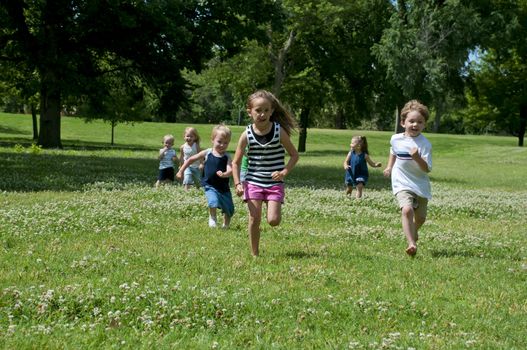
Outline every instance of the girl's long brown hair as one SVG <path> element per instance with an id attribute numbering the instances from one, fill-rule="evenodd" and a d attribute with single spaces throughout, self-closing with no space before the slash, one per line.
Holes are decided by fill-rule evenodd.
<path id="1" fill-rule="evenodd" d="M 250 109 L 252 106 L 252 101 L 256 98 L 264 98 L 271 102 L 272 108 L 275 110 L 271 116 L 270 120 L 279 123 L 281 127 L 285 130 L 288 135 L 297 128 L 297 123 L 292 115 L 281 103 L 272 93 L 266 90 L 258 90 L 249 96 L 247 100 L 247 109 Z"/>

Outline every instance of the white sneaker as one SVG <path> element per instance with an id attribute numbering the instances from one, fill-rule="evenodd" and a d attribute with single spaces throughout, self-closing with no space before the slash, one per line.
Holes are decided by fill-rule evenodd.
<path id="1" fill-rule="evenodd" d="M 210 228 L 214 228 L 217 227 L 216 219 L 212 217 L 209 217 L 209 226 Z"/>

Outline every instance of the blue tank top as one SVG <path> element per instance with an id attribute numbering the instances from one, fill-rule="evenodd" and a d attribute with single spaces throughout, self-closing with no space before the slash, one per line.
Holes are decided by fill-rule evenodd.
<path id="1" fill-rule="evenodd" d="M 220 157 L 215 156 L 212 152 L 212 149 L 207 149 L 207 153 L 205 157 L 204 169 L 203 170 L 203 176 L 201 180 L 202 186 L 210 186 L 214 188 L 221 193 L 230 192 L 229 183 L 229 178 L 221 178 L 215 173 L 219 170 L 225 172 L 227 169 L 227 165 L 230 158 L 230 155 L 227 153 Z"/>

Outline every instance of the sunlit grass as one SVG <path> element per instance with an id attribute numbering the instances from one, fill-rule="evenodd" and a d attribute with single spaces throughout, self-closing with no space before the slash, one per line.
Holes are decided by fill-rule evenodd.
<path id="1" fill-rule="evenodd" d="M 302 349 L 309 348 L 368 349 L 521 349 L 526 347 L 527 311 L 527 223 L 526 152 L 515 147 L 514 138 L 438 135 L 429 135 L 434 147 L 433 198 L 429 206 L 429 219 L 421 231 L 418 256 L 412 260 L 404 254 L 405 245 L 398 212 L 388 182 L 377 168 L 373 170 L 362 201 L 344 197 L 342 163 L 353 131 L 309 130 L 307 150 L 289 179 L 282 225 L 275 229 L 263 224 L 260 258 L 251 258 L 247 234 L 247 210 L 239 198 L 235 199 L 236 212 L 230 230 L 208 229 L 205 199 L 200 191 L 185 192 L 180 186 L 152 188 L 157 172 L 156 151 L 167 126 L 176 135 L 185 125 L 156 124 L 122 125 L 120 132 L 126 135 L 118 146 L 109 149 L 95 127 L 106 128 L 104 124 L 87 124 L 65 117 L 64 150 L 36 150 L 31 147 L 31 134 L 8 136 L 6 130 L 29 130 L 27 122 L 1 116 L 0 151 L 0 345 L 4 348 L 197 348 L 204 349 L 261 348 Z M 385 163 L 390 133 L 368 132 L 372 158 Z M 211 126 L 201 126 L 205 146 Z"/>

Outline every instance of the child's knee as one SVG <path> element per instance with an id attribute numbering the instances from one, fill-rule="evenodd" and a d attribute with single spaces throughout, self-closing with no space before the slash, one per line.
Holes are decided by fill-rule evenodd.
<path id="1" fill-rule="evenodd" d="M 272 218 L 268 218 L 268 224 L 271 226 L 278 226 L 280 224 L 281 220 L 281 218 L 279 217 L 274 217 Z"/>
<path id="2" fill-rule="evenodd" d="M 414 214 L 414 208 L 411 206 L 403 206 L 401 209 L 401 214 L 404 216 L 413 216 Z"/>

